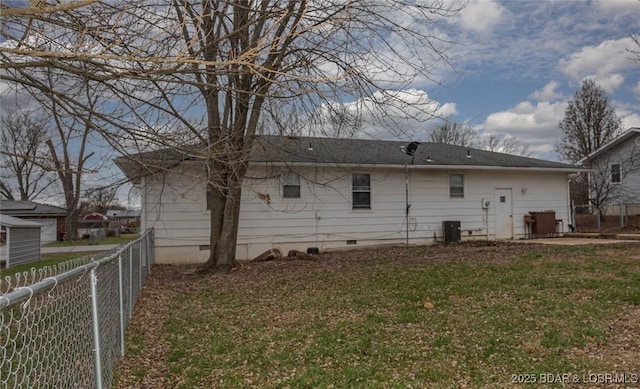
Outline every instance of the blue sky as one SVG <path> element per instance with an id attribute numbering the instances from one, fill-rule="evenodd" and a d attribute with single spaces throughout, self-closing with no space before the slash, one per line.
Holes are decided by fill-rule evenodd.
<path id="1" fill-rule="evenodd" d="M 625 128 L 640 125 L 640 62 L 632 60 L 633 54 L 628 49 L 639 49 L 630 38 L 630 34 L 640 34 L 640 0 L 559 1 L 516 1 L 470 0 L 468 5 L 457 18 L 450 35 L 458 43 L 449 53 L 453 69 L 445 69 L 439 76 L 442 85 L 415 85 L 443 107 L 447 105 L 450 120 L 468 123 L 481 132 L 515 136 L 528 145 L 537 157 L 557 159 L 553 147 L 559 137 L 558 122 L 562 119 L 567 102 L 585 78 L 592 77 L 605 89 Z M 426 134 L 415 134 L 423 138 Z"/>
<path id="2" fill-rule="evenodd" d="M 434 68 L 435 83 L 422 78 L 407 86 L 407 90 L 393 92 L 406 101 L 420 103 L 422 107 L 452 121 L 470 124 L 481 133 L 514 136 L 529 147 L 535 158 L 557 159 L 554 147 L 560 136 L 558 122 L 562 119 L 567 102 L 585 78 L 592 77 L 605 89 L 625 128 L 640 126 L 640 63 L 629 50 L 640 50 L 631 40 L 630 34 L 640 35 L 640 0 L 529 0 L 468 0 L 467 6 L 455 18 L 442 21 L 437 32 L 446 40 L 456 43 L 446 51 L 451 66 Z M 418 120 L 408 119 L 392 106 L 388 111 L 400 119 L 391 124 L 372 121 L 370 135 L 376 138 L 412 140 L 425 140 L 430 129 L 440 121 L 423 116 Z M 417 110 L 413 110 L 414 116 L 421 117 Z M 19 98 L 13 94 L 6 98 Z"/>

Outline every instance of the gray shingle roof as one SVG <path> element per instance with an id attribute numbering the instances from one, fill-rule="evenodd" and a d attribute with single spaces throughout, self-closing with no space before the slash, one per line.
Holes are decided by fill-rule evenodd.
<path id="1" fill-rule="evenodd" d="M 259 162 L 319 163 L 342 164 L 386 165 L 402 165 L 412 162 L 412 157 L 405 154 L 401 149 L 409 143 L 400 141 L 386 141 L 372 140 L 269 136 L 264 136 L 257 139 L 255 152 L 250 161 Z M 535 168 L 566 169 L 578 171 L 580 167 L 557 162 L 486 151 L 477 149 L 439 143 L 423 142 L 418 147 L 413 160 L 413 165 L 424 166 L 455 166 Z"/>
<path id="2" fill-rule="evenodd" d="M 301 137 L 266 135 L 257 137 L 254 143 L 254 151 L 250 157 L 250 161 L 256 163 L 268 162 L 275 163 L 343 164 L 354 165 L 402 165 L 406 163 L 423 167 L 488 168 L 556 169 L 569 172 L 584 170 L 582 167 L 551 161 L 486 151 L 477 149 L 439 143 L 423 142 L 418 146 L 413 158 L 402 151 L 401 147 L 405 146 L 410 142 L 355 139 Z M 116 158 L 116 164 L 131 178 L 152 172 L 154 165 L 165 168 L 181 161 L 192 159 L 174 150 L 161 150 Z M 142 163 L 147 168 L 141 168 Z"/>
<path id="3" fill-rule="evenodd" d="M 31 217 L 46 216 L 66 216 L 66 210 L 62 208 L 54 206 L 27 201 L 0 200 L 0 213 L 13 216 Z"/>
<path id="4" fill-rule="evenodd" d="M 4 214 L 0 214 L 0 224 L 4 226 L 11 227 L 42 227 L 42 225 L 38 223 L 18 218 Z"/>

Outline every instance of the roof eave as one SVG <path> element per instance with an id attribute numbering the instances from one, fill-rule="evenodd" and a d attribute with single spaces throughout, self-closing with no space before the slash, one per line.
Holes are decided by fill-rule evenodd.
<path id="1" fill-rule="evenodd" d="M 624 141 L 628 138 L 635 134 L 640 134 L 640 128 L 636 127 L 632 127 L 619 136 L 597 149 L 592 152 L 585 157 L 578 161 L 579 164 L 583 164 L 587 161 L 594 158 L 603 153 L 607 150 Z"/>
<path id="2" fill-rule="evenodd" d="M 420 169 L 429 170 L 486 170 L 509 171 L 530 171 L 553 172 L 575 173 L 591 171 L 589 169 L 577 166 L 575 167 L 523 167 L 501 166 L 471 165 L 448 165 L 432 164 L 426 165 L 422 164 L 418 165 L 408 163 L 407 168 L 416 170 Z M 318 166 L 331 167 L 358 168 L 405 168 L 405 164 L 366 164 L 344 163 L 325 163 L 303 162 L 267 161 L 251 161 L 251 164 L 269 164 L 273 166 L 289 166 L 312 167 Z"/>

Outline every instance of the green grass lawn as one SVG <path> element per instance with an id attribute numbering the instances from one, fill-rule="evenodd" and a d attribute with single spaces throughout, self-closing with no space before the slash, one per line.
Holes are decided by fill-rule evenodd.
<path id="1" fill-rule="evenodd" d="M 517 245 L 479 246 L 466 245 L 368 250 L 320 255 L 318 262 L 286 261 L 246 265 L 227 276 L 188 276 L 182 267 L 155 266 L 127 334 L 128 356 L 119 364 L 115 388 L 136 387 L 215 388 L 276 388 L 539 387 L 546 374 L 571 374 L 571 380 L 588 378 L 590 372 L 640 374 L 640 324 L 623 331 L 616 327 L 626 323 L 637 323 L 640 316 L 640 244 L 604 246 L 564 247 Z M 433 303 L 433 310 L 423 307 L 426 301 Z M 535 384 L 524 384 L 526 378 L 537 380 Z M 563 387 L 559 382 L 548 387 Z"/>
<path id="2" fill-rule="evenodd" d="M 66 261 L 96 253 L 76 252 L 74 253 L 64 253 L 46 254 L 42 254 L 40 261 L 16 266 L 9 269 L 0 269 L 0 276 L 11 276 L 18 273 L 29 271 L 33 268 L 38 269 L 48 266 L 53 266 Z"/>
<path id="3" fill-rule="evenodd" d="M 104 239 L 96 243 L 102 245 L 121 244 L 139 238 L 141 234 L 135 233 L 133 234 L 122 234 L 118 237 L 108 237 Z M 46 244 L 42 247 L 57 247 L 80 246 L 88 246 L 90 242 L 89 239 L 81 239 L 83 240 L 74 241 L 54 242 Z"/>
<path id="4" fill-rule="evenodd" d="M 42 254 L 40 261 L 17 266 L 9 269 L 0 269 L 0 277 L 9 276 L 21 272 L 29 271 L 33 268 L 39 269 L 48 266 L 53 266 L 65 261 L 97 253 L 83 252 L 76 252 L 72 253 Z M 109 237 L 99 242 L 102 245 L 121 244 L 139 238 L 140 234 L 136 233 L 134 234 L 123 234 L 118 237 Z M 54 242 L 45 245 L 42 247 L 58 247 L 81 246 L 89 246 L 89 240 L 87 239 L 78 241 Z"/>

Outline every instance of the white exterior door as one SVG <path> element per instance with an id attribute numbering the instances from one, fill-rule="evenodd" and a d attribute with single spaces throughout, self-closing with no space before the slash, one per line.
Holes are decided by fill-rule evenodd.
<path id="1" fill-rule="evenodd" d="M 513 222 L 512 199 L 512 189 L 496 189 L 495 192 L 494 204 L 495 216 L 495 234 L 497 240 L 504 239 L 513 239 Z"/>

